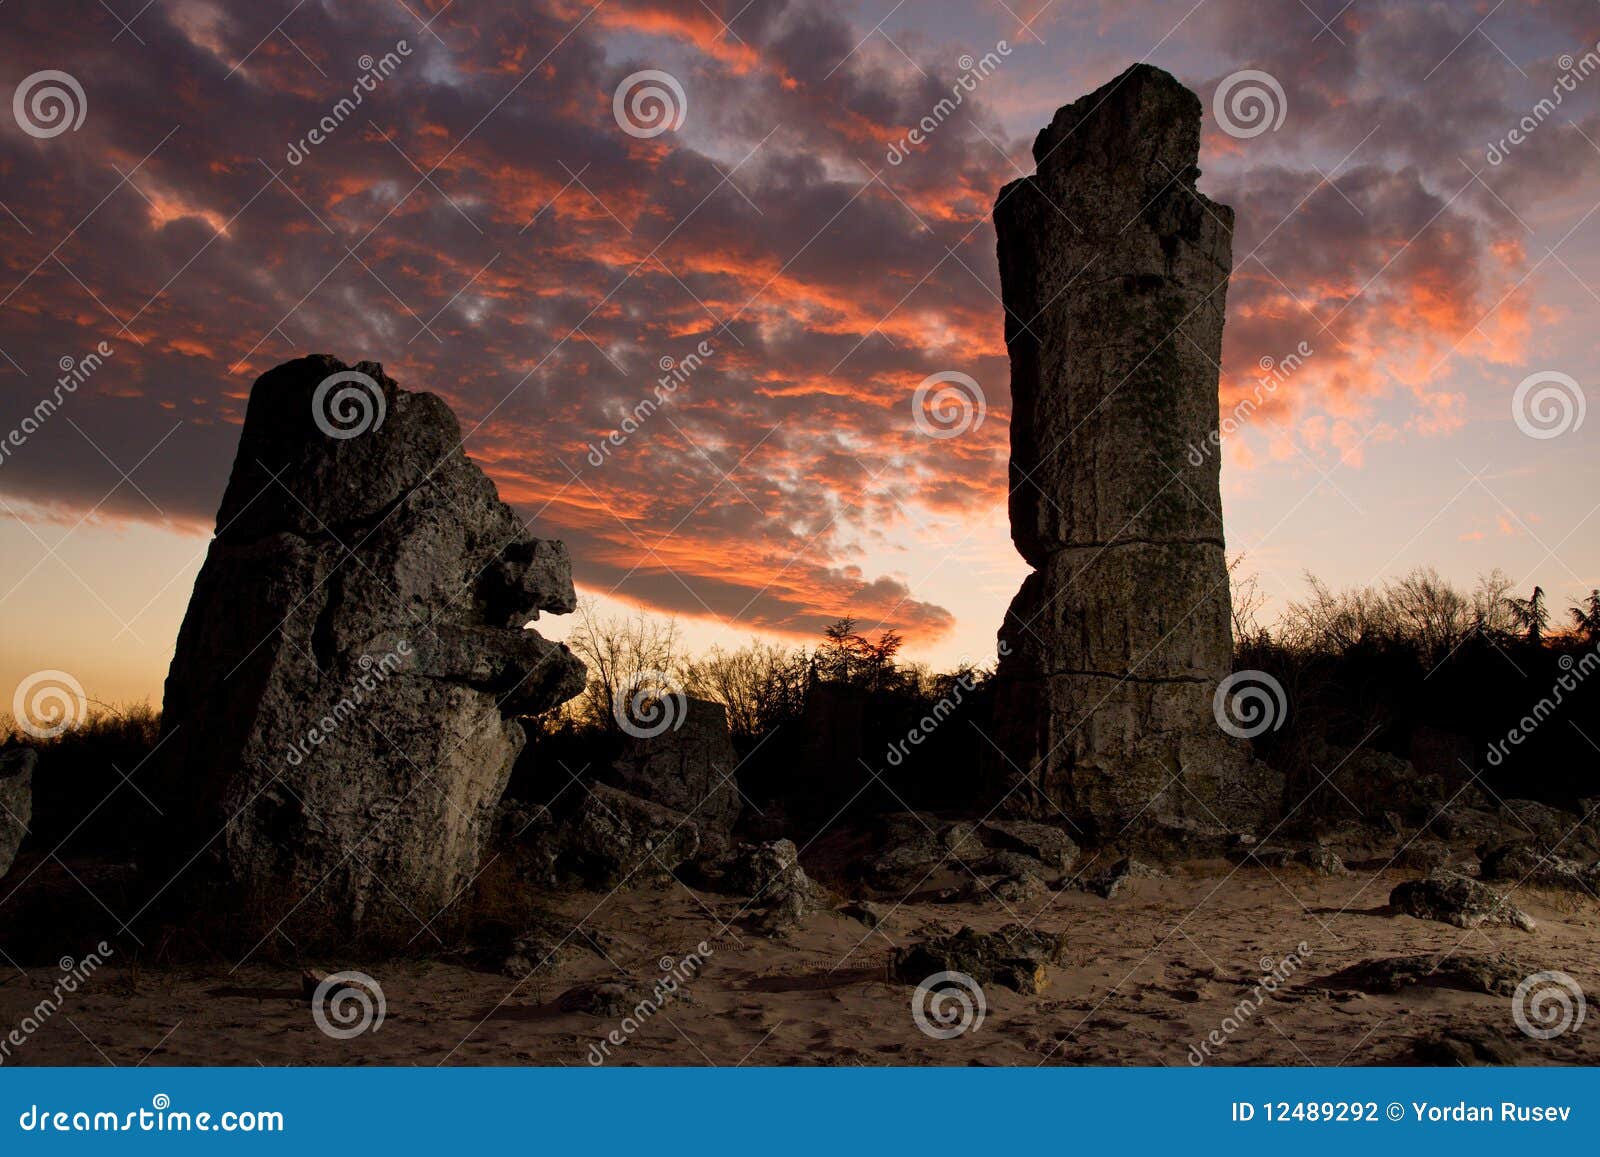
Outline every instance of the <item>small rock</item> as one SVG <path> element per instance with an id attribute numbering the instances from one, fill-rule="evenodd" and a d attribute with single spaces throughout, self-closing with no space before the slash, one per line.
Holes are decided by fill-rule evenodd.
<path id="1" fill-rule="evenodd" d="M 838 910 L 841 914 L 858 921 L 869 928 L 878 928 L 884 920 L 884 912 L 878 905 L 866 900 L 855 900 L 844 905 Z"/>
<path id="2" fill-rule="evenodd" d="M 1410 986 L 1419 985 L 1506 996 L 1512 995 L 1519 984 L 1533 969 L 1505 954 L 1485 955 L 1442 953 L 1370 959 L 1343 969 L 1320 982 L 1329 988 L 1374 993 L 1397 993 Z"/>
<path id="3" fill-rule="evenodd" d="M 604 889 L 662 881 L 678 866 L 696 856 L 700 846 L 698 826 L 687 816 L 604 784 L 588 785 L 571 812 L 546 824 L 537 823 L 525 830 L 517 848 L 518 861 L 534 881 L 548 887 L 576 883 Z"/>
<path id="4" fill-rule="evenodd" d="M 1022 853 L 1058 872 L 1069 872 L 1081 853 L 1078 845 L 1061 829 L 1046 824 L 1027 821 L 999 821 L 989 820 L 979 825 L 978 834 L 985 846 L 996 850 Z"/>
<path id="5" fill-rule="evenodd" d="M 1127 880 L 1138 878 L 1165 878 L 1167 873 L 1141 861 L 1127 858 L 1118 861 L 1105 871 L 1081 881 L 1080 888 L 1109 900 L 1113 898 Z"/>
<path id="6" fill-rule="evenodd" d="M 992 933 L 981 933 L 967 926 L 952 935 L 938 937 L 895 951 L 891 961 L 891 973 L 904 983 L 916 985 L 941 972 L 962 972 L 981 985 L 994 983 L 1027 995 L 1041 992 L 1048 983 L 1048 964 L 1059 964 L 1065 954 L 1065 937 L 1039 932 L 1012 923 Z"/>
<path id="7" fill-rule="evenodd" d="M 1487 1028 L 1455 1029 L 1412 1041 L 1396 1064 L 1448 1067 L 1472 1067 L 1490 1065 L 1514 1065 L 1519 1063 L 1516 1047 L 1502 1034 Z"/>
<path id="8" fill-rule="evenodd" d="M 1554 853 L 1540 854 L 1532 841 L 1520 841 L 1497 846 L 1484 855 L 1481 866 L 1481 874 L 1484 879 L 1515 884 L 1529 884 L 1540 887 L 1581 892 L 1593 896 L 1600 896 L 1600 863 L 1585 865 Z"/>
<path id="9" fill-rule="evenodd" d="M 1531 933 L 1536 927 L 1534 920 L 1492 889 L 1469 877 L 1451 872 L 1440 872 L 1422 879 L 1404 882 L 1396 886 L 1390 894 L 1389 905 L 1395 912 L 1421 919 L 1436 920 L 1464 929 L 1472 929 L 1487 925 L 1512 926 Z"/>

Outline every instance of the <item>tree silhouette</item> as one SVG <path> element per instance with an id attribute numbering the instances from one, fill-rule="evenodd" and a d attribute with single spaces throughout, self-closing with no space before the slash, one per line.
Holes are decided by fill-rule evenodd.
<path id="1" fill-rule="evenodd" d="M 1570 608 L 1570 614 L 1577 631 L 1590 641 L 1600 640 L 1600 589 L 1592 589 L 1588 596 Z"/>
<path id="2" fill-rule="evenodd" d="M 1518 628 L 1523 631 L 1526 641 L 1532 644 L 1541 644 L 1549 623 L 1549 612 L 1542 587 L 1536 585 L 1529 599 L 1512 598 L 1508 600 L 1512 615 Z"/>

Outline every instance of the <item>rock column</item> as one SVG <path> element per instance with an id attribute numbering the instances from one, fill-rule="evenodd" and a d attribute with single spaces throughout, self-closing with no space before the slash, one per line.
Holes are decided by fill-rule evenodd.
<path id="1" fill-rule="evenodd" d="M 1247 749 L 1221 732 L 1212 714 L 1212 693 L 1231 668 L 1230 595 L 1224 550 L 1217 447 L 1219 362 L 1234 213 L 1196 191 L 1201 104 L 1194 94 L 1162 70 L 1140 64 L 1059 112 L 1033 145 L 1037 172 L 1004 188 L 994 210 L 1012 377 L 1010 514 L 1013 542 L 1032 567 L 1003 624 L 995 726 L 1009 808 L 1054 819 L 1064 813 L 1091 835 L 1114 837 L 1139 816 L 1227 824 L 1250 821 L 1261 801 Z"/>

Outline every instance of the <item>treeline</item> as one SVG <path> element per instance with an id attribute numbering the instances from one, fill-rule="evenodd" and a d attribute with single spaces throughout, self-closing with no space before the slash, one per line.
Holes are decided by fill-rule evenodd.
<path id="1" fill-rule="evenodd" d="M 1439 775 L 1469 803 L 1485 788 L 1491 798 L 1530 798 L 1571 809 L 1600 789 L 1600 589 L 1566 608 L 1554 607 L 1540 586 L 1522 597 L 1499 570 L 1481 577 L 1470 591 L 1458 588 L 1427 567 L 1387 582 L 1335 591 L 1308 575 L 1309 597 L 1290 604 L 1270 630 L 1254 620 L 1260 599 L 1253 579 L 1235 581 L 1236 668 L 1264 671 L 1284 686 L 1289 707 L 1284 726 L 1255 740 L 1259 754 L 1289 774 L 1291 784 L 1312 784 L 1329 771 L 1326 747 L 1375 749 L 1411 760 L 1421 774 Z"/>
<path id="2" fill-rule="evenodd" d="M 1258 754 L 1288 774 L 1292 786 L 1326 774 L 1328 747 L 1388 751 L 1457 786 L 1479 784 L 1501 798 L 1530 798 L 1569 808 L 1600 793 L 1600 589 L 1571 606 L 1555 607 L 1539 587 L 1522 596 L 1499 571 L 1462 590 L 1426 568 L 1380 584 L 1337 590 L 1309 575 L 1307 597 L 1290 603 L 1269 627 L 1259 621 L 1264 602 L 1257 583 L 1236 562 L 1234 580 L 1235 669 L 1263 671 L 1283 687 L 1288 707 L 1282 724 L 1254 739 Z M 985 807 L 983 768 L 997 757 L 989 741 L 994 667 L 968 664 L 946 672 L 901 659 L 902 637 L 894 631 L 866 631 L 850 617 L 831 624 L 813 646 L 760 642 L 690 654 L 674 621 L 652 617 L 604 618 L 585 603 L 568 642 L 591 673 L 584 693 L 554 713 L 525 722 L 530 741 L 511 779 L 510 795 L 538 803 L 605 769 L 625 742 L 616 705 L 645 684 L 724 704 L 740 763 L 738 785 L 774 824 L 821 827 L 843 807 L 864 811 Z M 81 725 L 49 741 L 35 741 L 11 726 L 0 744 L 29 743 L 42 751 L 35 789 L 35 841 L 52 847 L 71 834 L 71 848 L 120 853 L 136 850 L 147 804 L 136 797 L 140 766 L 159 739 L 159 713 L 144 706 L 94 709 Z M 115 790 L 113 805 L 95 807 Z"/>

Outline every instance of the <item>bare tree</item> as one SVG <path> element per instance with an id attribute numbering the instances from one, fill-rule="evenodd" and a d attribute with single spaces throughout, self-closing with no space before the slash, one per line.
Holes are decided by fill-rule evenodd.
<path id="1" fill-rule="evenodd" d="M 1228 567 L 1232 584 L 1232 623 L 1234 640 L 1237 645 L 1243 645 L 1261 640 L 1267 634 L 1258 617 L 1267 603 L 1267 596 L 1260 586 L 1258 575 L 1254 571 L 1246 572 L 1242 570 L 1246 554 L 1240 553 L 1230 561 Z"/>
<path id="2" fill-rule="evenodd" d="M 680 684 L 683 679 L 680 636 L 675 620 L 653 618 L 641 613 L 621 619 L 599 617 L 591 601 L 581 599 L 577 608 L 578 622 L 568 639 L 568 645 L 587 665 L 590 679 L 575 711 L 581 722 L 611 730 L 618 726 L 613 707 L 619 692 L 628 697 L 646 681 L 666 680 Z"/>
<path id="3" fill-rule="evenodd" d="M 1474 627 L 1489 636 L 1509 635 L 1516 625 L 1508 596 L 1514 585 L 1511 579 L 1498 568 L 1479 576 L 1472 598 Z"/>
<path id="4" fill-rule="evenodd" d="M 1415 641 L 1425 653 L 1437 656 L 1453 651 L 1473 631 L 1474 619 L 1472 601 L 1441 577 L 1434 568 L 1418 568 L 1387 585 L 1386 593 L 1391 613 L 1402 636 Z"/>

